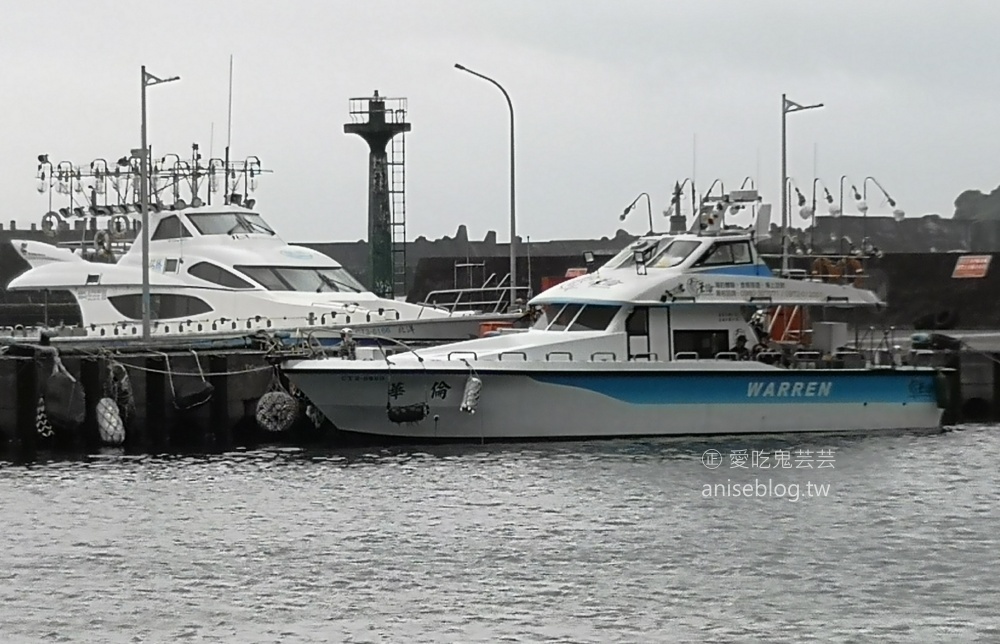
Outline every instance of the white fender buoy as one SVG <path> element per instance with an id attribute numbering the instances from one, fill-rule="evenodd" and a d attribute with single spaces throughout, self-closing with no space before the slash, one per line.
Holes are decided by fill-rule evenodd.
<path id="1" fill-rule="evenodd" d="M 462 397 L 462 402 L 460 406 L 460 411 L 472 414 L 476 411 L 480 398 L 480 394 L 482 389 L 482 383 L 481 379 L 474 375 L 470 375 L 467 379 Z"/>
<path id="2" fill-rule="evenodd" d="M 299 410 L 298 401 L 289 393 L 282 391 L 268 391 L 257 401 L 255 417 L 259 426 L 267 431 L 274 432 L 282 432 L 290 428 L 298 416 Z"/>
<path id="3" fill-rule="evenodd" d="M 119 446 L 123 444 L 125 439 L 125 427 L 120 415 L 118 406 L 116 402 L 110 398 L 104 397 L 99 400 L 96 407 L 96 415 L 98 428 L 101 439 L 106 445 Z"/>

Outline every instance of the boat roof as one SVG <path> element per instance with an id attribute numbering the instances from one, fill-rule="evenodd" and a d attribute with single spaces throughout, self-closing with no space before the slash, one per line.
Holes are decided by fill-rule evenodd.
<path id="1" fill-rule="evenodd" d="M 809 279 L 796 279 L 775 275 L 756 251 L 753 234 L 748 231 L 729 230 L 710 233 L 687 233 L 646 236 L 632 245 L 635 261 L 628 256 L 617 265 L 605 265 L 591 273 L 570 279 L 543 292 L 529 302 L 534 306 L 569 302 L 613 305 L 634 304 L 662 306 L 704 305 L 767 305 L 880 306 L 885 304 L 874 292 L 856 286 Z M 748 254 L 728 263 L 708 262 L 716 246 L 739 247 L 739 252 Z M 669 247 L 678 243 L 676 256 L 671 256 Z"/>

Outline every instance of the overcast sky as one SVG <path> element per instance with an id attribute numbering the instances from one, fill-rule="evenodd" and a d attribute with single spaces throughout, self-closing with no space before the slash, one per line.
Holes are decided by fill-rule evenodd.
<path id="1" fill-rule="evenodd" d="M 116 159 L 139 145 L 141 64 L 160 77 L 180 75 L 181 81 L 148 89 L 149 140 L 157 157 L 167 152 L 188 153 L 192 142 L 221 157 L 226 137 L 229 55 L 234 55 L 233 157 L 257 155 L 272 173 L 261 180 L 257 207 L 289 241 L 357 240 L 366 236 L 367 144 L 343 133 L 350 98 L 379 94 L 408 99 L 412 132 L 406 137 L 409 237 L 451 235 L 462 222 L 476 239 L 492 229 L 508 239 L 508 111 L 501 93 L 488 83 L 453 68 L 457 61 L 501 82 L 513 98 L 516 117 L 518 233 L 536 240 L 613 235 L 622 209 L 643 190 L 651 194 L 658 227 L 674 182 L 693 175 L 702 192 L 717 177 L 732 189 L 747 176 L 757 177 L 766 201 L 779 202 L 781 93 L 800 103 L 824 102 L 825 108 L 789 115 L 789 173 L 809 194 L 815 166 L 836 197 L 841 174 L 858 184 L 873 175 L 912 217 L 932 212 L 951 217 L 955 197 L 965 189 L 993 190 L 1000 182 L 1000 164 L 994 151 L 1000 135 L 998 71 L 1000 3 L 993 0 L 816 0 L 566 1 L 496 0 L 212 2 L 174 0 L 170 2 L 53 1 L 8 3 L 0 21 L 2 105 L 0 176 L 4 221 L 37 222 L 48 207 L 34 180 L 38 153 L 84 166 L 96 158 Z M 870 215 L 891 211 L 869 182 Z M 625 225 L 632 233 L 646 230 L 645 205 Z"/>

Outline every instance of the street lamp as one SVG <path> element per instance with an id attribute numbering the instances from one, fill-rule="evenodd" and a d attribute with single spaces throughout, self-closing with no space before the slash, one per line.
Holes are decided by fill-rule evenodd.
<path id="1" fill-rule="evenodd" d="M 53 165 L 49 159 L 47 154 L 38 155 L 38 191 L 41 193 L 48 191 L 48 212 L 52 212 L 52 187 L 54 179 L 53 174 Z"/>
<path id="2" fill-rule="evenodd" d="M 819 178 L 814 178 L 812 185 L 811 218 L 810 241 L 810 247 L 814 249 L 815 218 L 816 216 L 817 198 L 817 183 L 823 183 Z M 828 212 L 834 216 L 835 209 L 833 197 L 824 183 L 823 186 L 824 198 L 828 205 Z"/>
<path id="3" fill-rule="evenodd" d="M 905 212 L 901 209 L 897 208 L 897 204 L 881 185 L 874 177 L 868 176 L 863 183 L 863 201 L 860 203 L 864 205 L 863 217 L 862 242 L 863 248 L 867 238 L 865 234 L 866 230 L 865 224 L 868 207 L 867 202 L 867 186 L 869 181 L 875 184 L 885 197 L 887 202 L 893 209 L 893 216 L 896 221 L 901 221 L 905 216 Z"/>
<path id="4" fill-rule="evenodd" d="M 631 210 L 633 210 L 641 197 L 646 196 L 649 224 L 649 234 L 653 234 L 653 219 L 651 209 L 651 202 L 650 197 L 647 192 L 642 192 L 627 206 L 619 217 L 620 221 L 624 221 Z"/>
<path id="5" fill-rule="evenodd" d="M 787 177 L 787 139 L 786 116 L 790 113 L 823 107 L 822 103 L 804 106 L 787 99 L 786 95 L 782 93 L 781 146 L 782 181 L 782 275 L 787 274 L 788 266 L 787 250 L 788 246 L 788 205 L 786 185 Z"/>
<path id="6" fill-rule="evenodd" d="M 151 310 L 149 276 L 149 247 L 148 213 L 149 209 L 148 186 L 148 172 L 149 152 L 147 141 L 146 87 L 179 80 L 178 76 L 162 79 L 148 73 L 144 65 L 141 68 L 141 149 L 132 151 L 132 157 L 138 156 L 140 161 L 140 195 L 142 250 L 142 336 L 147 342 L 150 338 L 150 316 Z"/>
<path id="7" fill-rule="evenodd" d="M 840 218 L 838 229 L 838 236 L 840 239 L 840 254 L 843 255 L 844 251 L 843 214 L 844 182 L 848 179 L 848 175 L 841 175 L 839 183 L 839 198 L 838 205 L 835 211 L 831 209 L 831 214 L 836 217 Z M 853 183 L 851 187 L 855 201 L 861 203 L 861 197 Z"/>
<path id="8" fill-rule="evenodd" d="M 456 63 L 455 68 L 478 77 L 491 83 L 501 91 L 507 102 L 510 114 L 510 240 L 510 306 L 512 310 L 516 300 L 517 275 L 516 270 L 516 241 L 515 190 L 515 149 L 514 126 L 514 110 L 509 94 L 498 82 L 491 78 L 467 68 L 460 64 Z"/>

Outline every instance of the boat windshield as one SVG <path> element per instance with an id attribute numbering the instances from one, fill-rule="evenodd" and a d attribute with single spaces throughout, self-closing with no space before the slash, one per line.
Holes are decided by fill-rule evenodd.
<path id="1" fill-rule="evenodd" d="M 368 291 L 346 269 L 339 267 L 295 267 L 238 265 L 234 268 L 259 283 L 268 290 L 276 291 L 323 292 L 338 292 L 359 293 Z"/>
<path id="2" fill-rule="evenodd" d="M 648 239 L 640 239 L 625 248 L 609 260 L 602 266 L 610 269 L 615 268 L 622 268 L 634 265 L 634 251 L 653 242 L 656 247 L 653 251 L 654 254 L 670 243 L 671 237 L 665 237 L 655 241 Z"/>
<path id="3" fill-rule="evenodd" d="M 541 330 L 558 331 L 584 331 L 605 330 L 621 307 L 614 305 L 597 305 L 591 304 L 585 305 L 570 303 L 566 304 L 550 304 L 542 306 L 540 314 L 532 328 Z"/>
<path id="4" fill-rule="evenodd" d="M 692 252 L 701 246 L 702 242 L 691 240 L 674 240 L 655 256 L 648 266 L 654 268 L 666 268 L 677 266 L 690 256 Z"/>
<path id="5" fill-rule="evenodd" d="M 261 215 L 255 213 L 230 212 L 226 213 L 191 213 L 186 216 L 202 235 L 230 235 L 240 233 L 253 233 L 271 235 L 276 234 L 267 224 Z"/>

